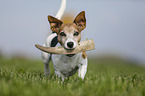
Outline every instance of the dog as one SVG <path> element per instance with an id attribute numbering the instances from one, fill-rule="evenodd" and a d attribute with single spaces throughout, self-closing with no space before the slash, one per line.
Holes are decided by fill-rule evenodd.
<path id="1" fill-rule="evenodd" d="M 71 50 L 75 49 L 78 43 L 80 42 L 81 38 L 81 31 L 85 29 L 86 25 L 85 11 L 82 11 L 76 16 L 73 22 L 74 23 L 68 23 L 64 24 L 61 20 L 57 19 L 62 17 L 61 16 L 57 17 L 58 16 L 54 17 L 49 15 L 48 18 L 48 20 L 50 24 L 52 32 L 52 34 L 48 36 L 48 37 L 45 44 L 43 45 L 46 47 L 55 47 L 62 46 L 67 50 Z M 87 71 L 87 56 L 85 52 L 74 54 L 63 55 L 51 54 L 43 52 L 42 53 L 42 57 L 44 64 L 44 75 L 46 75 L 46 76 L 50 74 L 49 63 L 51 61 L 52 61 L 54 68 L 55 73 L 58 77 L 62 78 L 63 82 L 66 77 L 69 77 L 73 75 L 78 71 L 78 76 L 83 80 Z M 64 5 L 62 4 L 61 8 L 59 9 L 64 10 Z M 62 3 L 64 3 L 65 0 L 62 0 Z M 64 13 L 62 12 L 58 11 L 61 13 Z M 58 13 L 57 15 L 59 15 Z"/>

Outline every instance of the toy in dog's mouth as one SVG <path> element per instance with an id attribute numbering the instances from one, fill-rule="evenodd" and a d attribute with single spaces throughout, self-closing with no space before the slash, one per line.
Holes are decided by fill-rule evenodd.
<path id="1" fill-rule="evenodd" d="M 71 50 L 67 50 L 62 47 L 46 47 L 36 44 L 35 46 L 42 51 L 47 52 L 45 53 L 56 54 L 66 54 L 67 55 L 79 53 L 91 50 L 95 49 L 95 44 L 93 40 L 91 38 L 90 40 L 86 40 L 81 42 L 77 45 L 75 49 Z"/>

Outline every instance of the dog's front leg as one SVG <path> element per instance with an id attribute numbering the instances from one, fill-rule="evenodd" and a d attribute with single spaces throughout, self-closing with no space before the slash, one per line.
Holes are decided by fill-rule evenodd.
<path id="1" fill-rule="evenodd" d="M 87 71 L 87 58 L 84 59 L 83 57 L 82 59 L 79 66 L 78 75 L 81 79 L 82 77 L 82 81 L 83 80 Z"/>
<path id="2" fill-rule="evenodd" d="M 56 71 L 55 69 L 55 72 L 56 76 L 57 76 L 62 79 L 63 82 L 65 78 L 65 77 L 66 76 L 62 75 L 60 71 Z"/>
<path id="3" fill-rule="evenodd" d="M 44 64 L 44 75 L 47 76 L 50 74 L 49 63 L 51 59 L 51 55 L 47 53 L 43 52 L 42 53 L 42 57 Z"/>

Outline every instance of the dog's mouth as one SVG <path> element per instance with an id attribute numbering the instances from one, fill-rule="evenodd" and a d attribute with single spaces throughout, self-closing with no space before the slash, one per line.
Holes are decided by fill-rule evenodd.
<path id="1" fill-rule="evenodd" d="M 77 47 L 70 47 L 63 45 L 65 46 L 63 46 L 65 50 L 72 51 Z"/>
<path id="2" fill-rule="evenodd" d="M 72 51 L 76 48 L 67 48 L 64 46 L 63 46 L 65 50 L 70 51 Z M 68 54 L 65 56 L 72 57 L 76 54 Z"/>
<path id="3" fill-rule="evenodd" d="M 66 50 L 71 50 L 69 51 L 76 49 L 74 48 L 67 48 L 64 46 L 65 51 Z"/>
<path id="4" fill-rule="evenodd" d="M 65 56 L 72 57 L 76 54 L 69 54 Z"/>
<path id="5" fill-rule="evenodd" d="M 64 45 L 64 49 L 68 51 L 72 51 L 76 48 L 66 48 Z M 65 56 L 72 57 L 76 54 L 68 54 Z"/>

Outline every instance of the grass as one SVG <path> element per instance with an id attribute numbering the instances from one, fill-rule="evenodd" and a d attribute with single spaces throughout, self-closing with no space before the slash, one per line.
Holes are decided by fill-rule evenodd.
<path id="1" fill-rule="evenodd" d="M 51 75 L 47 77 L 43 76 L 43 68 L 44 66 L 41 60 L 37 60 L 17 59 L 2 59 L 1 57 L 0 62 L 0 96 L 52 96 L 50 95 L 59 96 L 145 96 L 145 68 L 139 66 L 128 64 L 128 62 L 120 61 L 111 61 L 102 62 L 95 60 L 89 60 L 88 68 L 88 72 L 87 73 L 84 81 L 83 81 L 79 78 L 78 78 L 77 74 L 71 77 L 66 79 L 62 83 L 61 79 L 57 78 L 54 73 L 52 69 L 51 71 Z M 52 64 L 50 64 L 51 69 L 53 68 Z"/>

